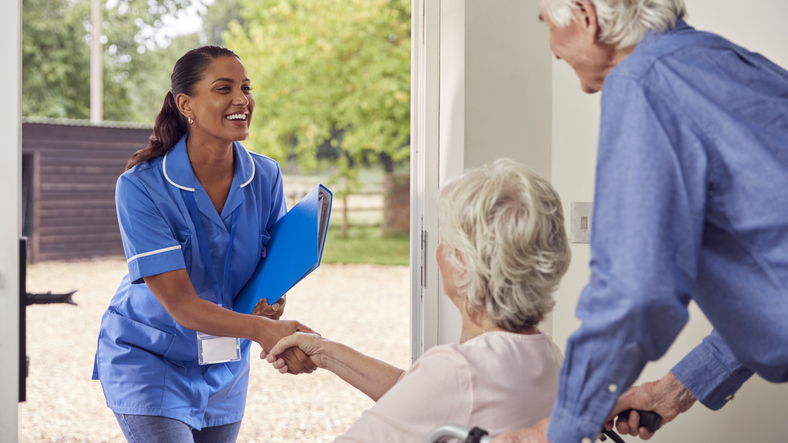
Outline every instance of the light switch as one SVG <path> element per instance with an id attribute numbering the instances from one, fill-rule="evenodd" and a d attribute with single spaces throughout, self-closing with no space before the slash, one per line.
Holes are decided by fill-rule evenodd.
<path id="1" fill-rule="evenodd" d="M 592 220 L 593 202 L 570 202 L 569 233 L 570 241 L 574 243 L 590 243 L 590 236 Z"/>

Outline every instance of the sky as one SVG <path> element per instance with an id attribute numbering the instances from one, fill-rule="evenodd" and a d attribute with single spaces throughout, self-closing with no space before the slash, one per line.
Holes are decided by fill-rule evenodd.
<path id="1" fill-rule="evenodd" d="M 161 29 L 164 34 L 171 38 L 180 35 L 190 34 L 201 30 L 202 26 L 202 20 L 199 15 L 199 11 L 205 7 L 201 5 L 188 7 L 181 11 L 177 18 L 170 15 L 164 16 L 162 19 L 163 25 Z M 203 4 L 212 4 L 214 0 L 204 0 Z"/>
<path id="2" fill-rule="evenodd" d="M 148 27 L 140 32 L 146 39 L 153 35 L 156 43 L 150 42 L 146 44 L 148 50 L 153 49 L 157 46 L 162 47 L 168 46 L 171 39 L 177 36 L 190 34 L 201 31 L 203 22 L 200 13 L 206 10 L 206 5 L 213 4 L 215 0 L 192 0 L 192 5 L 180 10 L 177 15 L 164 15 L 162 18 L 162 26 L 159 28 Z M 114 7 L 118 0 L 107 0 L 107 7 Z M 139 51 L 144 53 L 144 48 Z"/>

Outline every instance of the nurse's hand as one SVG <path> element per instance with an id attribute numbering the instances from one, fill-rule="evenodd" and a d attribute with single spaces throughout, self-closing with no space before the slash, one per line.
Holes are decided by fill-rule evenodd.
<path id="1" fill-rule="evenodd" d="M 273 348 L 280 339 L 297 332 L 315 333 L 312 329 L 294 320 L 275 320 L 265 319 L 265 326 L 261 331 L 260 337 L 257 341 L 261 346 L 264 352 Z M 309 373 L 313 372 L 317 367 L 312 361 L 307 354 L 297 348 L 291 348 L 281 355 L 281 358 L 285 360 L 288 368 L 288 372 L 292 374 Z"/>
<path id="2" fill-rule="evenodd" d="M 275 320 L 279 320 L 283 314 L 286 301 L 286 293 L 276 302 L 272 305 L 269 305 L 266 298 L 261 299 L 259 303 L 255 307 L 252 313 L 254 315 L 266 317 Z"/>

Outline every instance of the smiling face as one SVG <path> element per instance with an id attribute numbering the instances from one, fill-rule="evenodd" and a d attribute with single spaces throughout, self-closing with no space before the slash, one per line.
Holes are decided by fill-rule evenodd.
<path id="1" fill-rule="evenodd" d="M 574 21 L 564 27 L 560 27 L 553 23 L 543 8 L 539 18 L 548 25 L 550 36 L 550 48 L 556 58 L 566 61 L 574 71 L 580 81 L 581 89 L 587 93 L 594 93 L 601 90 L 607 73 L 620 62 L 618 58 L 621 54 L 614 46 L 600 42 L 597 38 L 598 26 L 594 6 L 588 1 L 577 1 L 577 8 L 572 9 Z"/>
<path id="2" fill-rule="evenodd" d="M 192 96 L 178 95 L 177 103 L 184 116 L 194 119 L 189 128 L 190 140 L 197 140 L 207 143 L 215 142 L 230 143 L 248 138 L 250 123 L 255 103 L 251 93 L 250 81 L 246 75 L 243 64 L 235 57 L 228 56 L 215 59 L 206 69 L 204 78 L 193 86 Z"/>

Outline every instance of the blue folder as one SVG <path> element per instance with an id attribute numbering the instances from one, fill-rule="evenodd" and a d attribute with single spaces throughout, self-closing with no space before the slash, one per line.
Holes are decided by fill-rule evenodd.
<path id="1" fill-rule="evenodd" d="M 266 298 L 269 304 L 273 304 L 297 283 L 319 266 L 329 222 L 333 195 L 325 186 L 318 185 L 298 203 L 276 222 L 269 232 L 271 238 L 266 246 L 266 256 L 260 260 L 254 273 L 234 301 L 233 308 L 236 312 L 251 314 L 255 306 L 261 299 Z"/>

